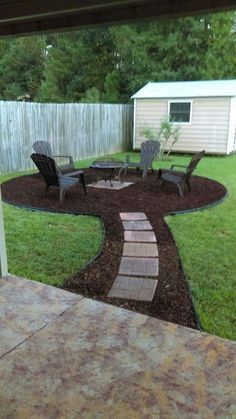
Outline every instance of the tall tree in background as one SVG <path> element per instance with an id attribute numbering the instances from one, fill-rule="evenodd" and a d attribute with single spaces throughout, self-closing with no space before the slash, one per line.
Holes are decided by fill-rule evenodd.
<path id="1" fill-rule="evenodd" d="M 95 102 L 126 103 L 132 94 L 149 81 L 169 81 L 236 78 L 236 43 L 235 28 L 236 14 L 231 12 L 197 17 L 191 17 L 156 21 L 135 25 L 126 25 L 114 27 L 93 29 L 39 37 L 31 37 L 0 41 L 0 99 L 14 99 L 23 94 L 29 94 L 32 100 L 47 102 Z"/>
<path id="2" fill-rule="evenodd" d="M 28 94 L 33 101 L 36 96 L 42 80 L 44 68 L 45 56 L 45 51 L 46 45 L 44 36 L 32 36 L 34 37 L 20 38 L 0 41 L 0 98 L 7 100 L 16 100 L 18 96 L 24 95 Z"/>
<path id="3" fill-rule="evenodd" d="M 64 35 L 55 35 L 50 37 L 47 49 L 47 55 L 43 81 L 40 88 L 37 100 L 42 101 L 49 102 L 80 101 L 81 91 L 84 92 L 84 85 L 83 81 L 84 77 L 83 71 L 86 61 L 85 48 L 84 48 L 80 38 L 75 31 Z"/>
<path id="4" fill-rule="evenodd" d="M 132 94 L 149 81 L 199 80 L 203 79 L 235 77 L 235 61 L 236 53 L 235 44 L 235 32 L 232 31 L 235 13 L 226 13 L 200 17 L 163 20 L 136 25 L 128 25 L 77 32 L 73 34 L 59 35 L 58 42 L 52 49 L 45 71 L 45 81 L 41 90 L 41 100 L 99 102 L 127 102 Z"/>
<path id="5" fill-rule="evenodd" d="M 235 14 L 230 13 L 194 18 L 182 18 L 170 20 L 162 20 L 143 25 L 116 27 L 110 29 L 114 37 L 114 43 L 117 49 L 117 56 L 119 60 L 117 67 L 120 79 L 119 87 L 122 100 L 128 99 L 128 95 L 136 91 L 149 81 L 167 81 L 196 80 L 216 78 L 226 78 L 235 77 L 235 64 L 236 51 L 235 34 L 232 30 Z M 221 48 L 223 53 L 218 54 Z"/>
<path id="6" fill-rule="evenodd" d="M 211 19 L 208 26 L 208 47 L 205 56 L 205 67 L 202 72 L 202 78 L 213 79 L 236 78 L 236 13 L 223 13 L 221 14 L 212 15 Z"/>
<path id="7" fill-rule="evenodd" d="M 41 87 L 38 99 L 45 101 L 55 101 L 59 102 L 68 101 L 76 102 L 85 101 L 97 101 L 102 95 L 105 77 L 112 69 L 114 65 L 113 54 L 114 47 L 112 43 L 111 37 L 107 29 L 92 30 L 82 31 L 58 35 L 51 37 L 51 47 L 48 51 L 47 64 L 45 68 L 45 79 Z"/>

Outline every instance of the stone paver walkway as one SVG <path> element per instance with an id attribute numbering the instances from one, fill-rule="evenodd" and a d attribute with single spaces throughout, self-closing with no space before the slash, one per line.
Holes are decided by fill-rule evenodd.
<path id="1" fill-rule="evenodd" d="M 113 285 L 112 289 L 112 293 L 110 292 L 113 296 L 119 296 L 119 298 L 136 300 L 141 301 L 151 301 L 153 297 L 158 281 L 156 280 L 145 278 L 118 275 Z"/>
<path id="2" fill-rule="evenodd" d="M 149 221 L 123 221 L 123 224 L 124 230 L 136 230 L 140 231 L 144 230 L 148 231 L 149 230 L 153 230 L 151 225 Z"/>
<path id="3" fill-rule="evenodd" d="M 156 237 L 153 231 L 125 231 L 124 234 L 125 241 L 131 242 L 135 242 L 140 243 L 140 242 L 151 243 L 156 243 Z"/>
<path id="4" fill-rule="evenodd" d="M 126 242 L 124 243 L 123 252 L 123 256 L 143 257 L 157 257 L 158 255 L 158 249 L 156 244 L 148 243 L 138 243 Z"/>
<path id="5" fill-rule="evenodd" d="M 119 274 L 123 274 L 132 276 L 139 275 L 137 276 L 153 277 L 157 277 L 158 275 L 158 258 L 152 258 L 144 257 L 146 258 L 136 257 L 122 257 L 119 270 Z"/>
<path id="6" fill-rule="evenodd" d="M 155 418 L 182 419 L 232 419 L 236 417 L 235 394 L 235 370 L 236 348 L 235 343 L 191 329 L 126 310 L 38 283 L 18 278 L 8 277 L 0 280 L 1 357 L 0 362 L 0 419 L 50 419 L 54 418 L 77 419 L 95 418 L 100 419 L 151 419 Z"/>
<path id="7" fill-rule="evenodd" d="M 131 212 L 133 213 L 120 213 L 120 217 L 124 228 L 124 237 L 125 241 L 123 249 L 123 257 L 122 257 L 119 269 L 119 274 L 116 278 L 107 296 L 114 298 L 130 299 L 142 301 L 152 301 L 158 282 L 157 280 L 159 268 L 158 250 L 156 242 L 156 237 L 153 231 L 152 226 L 144 213 L 136 212 L 138 213 Z"/>

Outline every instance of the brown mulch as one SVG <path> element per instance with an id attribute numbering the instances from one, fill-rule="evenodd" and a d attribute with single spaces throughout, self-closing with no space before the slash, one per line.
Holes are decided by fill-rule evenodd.
<path id="1" fill-rule="evenodd" d="M 125 176 L 126 181 L 136 182 L 134 184 L 119 191 L 115 190 L 99 189 L 88 187 L 86 198 L 80 185 L 75 186 L 68 191 L 63 205 L 59 201 L 59 193 L 57 188 L 51 188 L 45 197 L 45 184 L 40 175 L 24 176 L 10 180 L 2 185 L 2 193 L 4 201 L 15 204 L 63 212 L 67 211 L 79 214 L 93 214 L 101 216 L 105 226 L 105 237 L 102 250 L 98 258 L 84 269 L 65 281 L 63 288 L 101 301 L 119 306 L 186 326 L 196 328 L 197 324 L 194 310 L 187 283 L 182 268 L 177 249 L 172 236 L 163 218 L 166 213 L 199 208 L 212 204 L 223 198 L 227 192 L 224 186 L 212 180 L 201 177 L 193 176 L 191 180 L 191 192 L 180 198 L 175 186 L 167 183 L 162 185 L 157 181 L 157 173 L 149 173 L 145 179 L 137 175 L 135 171 L 131 171 Z M 119 215 L 120 212 L 145 212 L 156 234 L 159 253 L 159 274 L 158 285 L 152 302 L 148 303 L 108 298 L 107 295 L 118 272 L 123 247 L 124 231 Z M 88 182 L 97 173 L 92 169 L 85 169 L 85 175 Z"/>

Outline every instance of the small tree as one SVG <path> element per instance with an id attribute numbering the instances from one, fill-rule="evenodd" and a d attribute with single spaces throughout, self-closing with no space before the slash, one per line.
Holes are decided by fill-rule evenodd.
<path id="1" fill-rule="evenodd" d="M 163 160 L 167 158 L 172 150 L 174 144 L 178 141 L 180 132 L 180 128 L 179 126 L 175 126 L 173 122 L 168 119 L 170 118 L 166 117 L 161 121 L 159 132 L 159 140 L 161 145 L 159 154 L 159 158 Z M 164 154 L 166 149 L 167 150 L 166 154 Z"/>
<path id="2" fill-rule="evenodd" d="M 148 140 L 160 141 L 160 149 L 158 155 L 158 159 L 162 160 L 166 159 L 169 155 L 174 145 L 179 139 L 180 128 L 179 126 L 175 126 L 173 122 L 169 120 L 168 116 L 161 121 L 159 129 L 155 129 L 154 127 L 150 126 L 146 126 L 140 129 L 140 134 Z"/>

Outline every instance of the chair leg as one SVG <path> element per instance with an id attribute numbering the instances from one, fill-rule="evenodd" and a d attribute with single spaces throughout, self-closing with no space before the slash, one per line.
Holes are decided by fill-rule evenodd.
<path id="1" fill-rule="evenodd" d="M 85 182 L 84 174 L 82 174 L 84 173 L 80 174 L 80 179 L 84 190 L 84 194 L 87 195 L 86 187 Z"/>
<path id="2" fill-rule="evenodd" d="M 143 170 L 142 178 L 143 176 L 143 178 L 146 177 L 148 171 L 148 167 L 144 167 Z"/>
<path id="3" fill-rule="evenodd" d="M 182 183 L 176 183 L 177 186 L 179 190 L 179 193 L 180 197 L 184 197 L 184 186 L 186 186 Z"/>
<path id="4" fill-rule="evenodd" d="M 65 188 L 60 187 L 60 202 L 63 202 L 64 200 L 65 192 Z"/>
<path id="5" fill-rule="evenodd" d="M 190 184 L 188 179 L 186 182 L 188 189 L 189 193 L 191 190 Z"/>
<path id="6" fill-rule="evenodd" d="M 162 175 L 162 171 L 163 170 L 159 169 L 157 174 L 157 178 L 158 180 L 161 179 Z"/>

